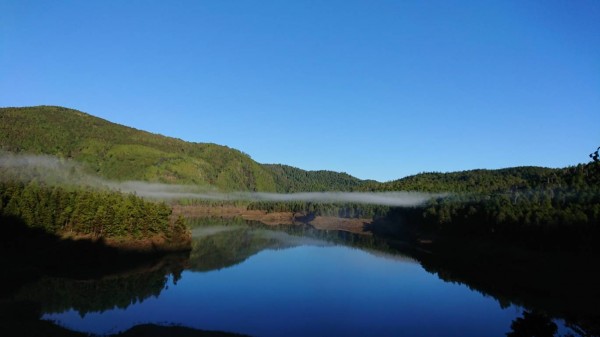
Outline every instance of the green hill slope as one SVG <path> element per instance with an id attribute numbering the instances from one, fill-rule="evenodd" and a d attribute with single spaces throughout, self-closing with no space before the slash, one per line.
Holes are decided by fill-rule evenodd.
<path id="1" fill-rule="evenodd" d="M 119 180 L 139 180 L 168 183 L 210 185 L 226 190 L 246 190 L 275 191 L 275 184 L 271 173 L 248 156 L 237 150 L 214 144 L 186 142 L 182 140 L 155 134 L 116 124 L 75 110 L 60 107 L 41 106 L 37 107 L 13 108 L 0 108 L 0 149 L 15 153 L 44 154 L 70 158 L 83 163 L 94 173 L 108 179 Z"/>
<path id="2" fill-rule="evenodd" d="M 278 192 L 295 192 L 318 191 L 351 191 L 371 181 L 361 180 L 346 173 L 341 173 L 323 170 L 315 171 L 308 171 L 296 168 L 291 166 L 278 164 L 265 164 L 264 167 L 271 171 L 274 177 Z"/>
<path id="3" fill-rule="evenodd" d="M 334 190 L 349 190 L 361 185 L 362 181 L 347 174 L 328 171 L 307 171 L 283 165 L 261 165 L 240 151 L 224 146 L 207 143 L 194 143 L 143 131 L 113 123 L 76 110 L 51 106 L 0 108 L 0 150 L 14 153 L 43 154 L 72 159 L 81 163 L 92 173 L 108 179 L 121 181 L 132 180 L 179 184 L 211 185 L 225 191 L 268 191 L 288 192 Z"/>

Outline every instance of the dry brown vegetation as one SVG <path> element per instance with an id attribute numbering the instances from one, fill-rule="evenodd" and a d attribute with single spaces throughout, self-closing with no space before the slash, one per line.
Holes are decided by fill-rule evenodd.
<path id="1" fill-rule="evenodd" d="M 217 206 L 199 205 L 187 206 L 175 205 L 173 208 L 173 216 L 181 215 L 187 217 L 210 217 L 231 218 L 240 217 L 246 220 L 257 221 L 267 225 L 278 225 L 309 224 L 318 229 L 327 230 L 340 230 L 354 233 L 370 235 L 370 232 L 365 231 L 364 227 L 372 222 L 372 219 L 343 218 L 330 216 L 319 216 L 312 218 L 307 218 L 305 213 L 281 212 L 268 212 L 260 210 L 248 210 L 244 207 L 229 205 Z"/>

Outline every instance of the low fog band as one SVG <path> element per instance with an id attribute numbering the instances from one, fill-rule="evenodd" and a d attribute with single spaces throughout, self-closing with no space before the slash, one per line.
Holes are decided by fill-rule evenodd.
<path id="1" fill-rule="evenodd" d="M 140 196 L 152 198 L 167 199 L 180 199 L 184 198 L 195 199 L 233 201 L 237 200 L 275 202 L 292 202 L 296 201 L 303 202 L 328 203 L 348 203 L 367 204 L 387 206 L 402 206 L 407 207 L 420 205 L 432 198 L 444 196 L 443 194 L 439 194 L 412 192 L 316 192 L 291 193 L 287 194 L 281 193 L 249 192 L 215 193 L 198 193 L 166 191 L 150 191 L 142 189 L 130 190 Z"/>
<path id="2" fill-rule="evenodd" d="M 0 169 L 18 171 L 17 177 L 24 180 L 36 179 L 51 184 L 60 184 L 101 188 L 107 188 L 127 193 L 134 193 L 141 197 L 166 200 L 187 199 L 197 199 L 217 201 L 234 201 L 238 200 L 249 201 L 282 202 L 350 203 L 405 207 L 418 206 L 432 198 L 448 196 L 447 194 L 414 192 L 311 192 L 289 193 L 247 192 L 220 192 L 209 186 L 177 185 L 136 181 L 128 181 L 118 182 L 105 180 L 96 176 L 89 175 L 76 163 L 51 156 L 37 155 L 20 155 L 0 153 Z"/>

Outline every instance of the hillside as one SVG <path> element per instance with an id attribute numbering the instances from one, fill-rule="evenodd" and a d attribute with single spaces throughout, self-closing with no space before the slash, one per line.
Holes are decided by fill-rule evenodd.
<path id="1" fill-rule="evenodd" d="M 39 106 L 19 108 L 0 108 L 0 150 L 14 153 L 43 154 L 72 159 L 85 165 L 89 172 L 111 180 L 135 180 L 179 184 L 191 184 L 216 187 L 222 190 L 285 192 L 328 191 L 405 191 L 492 193 L 542 188 L 554 186 L 578 186 L 584 183 L 581 174 L 575 174 L 576 168 L 556 169 L 540 167 L 520 167 L 492 170 L 480 169 L 447 173 L 423 173 L 384 183 L 368 180 L 361 180 L 345 173 L 329 171 L 308 171 L 282 164 L 260 164 L 242 152 L 228 147 L 209 143 L 193 143 L 116 124 L 79 111 L 61 107 Z"/>
<path id="2" fill-rule="evenodd" d="M 425 173 L 386 183 L 369 185 L 363 188 L 379 191 L 399 189 L 438 192 L 449 192 L 447 196 L 429 200 L 426 204 L 414 209 L 393 209 L 385 215 L 388 221 L 374 226 L 374 231 L 402 237 L 439 237 L 444 235 L 490 239 L 545 250 L 597 251 L 597 242 L 600 236 L 600 162 L 596 160 L 590 163 L 558 169 L 535 167 L 519 167 L 494 170 L 475 170 L 446 173 Z"/>
<path id="3" fill-rule="evenodd" d="M 194 143 L 143 131 L 113 123 L 76 110 L 61 107 L 47 106 L 16 108 L 0 108 L 0 150 L 16 153 L 44 154 L 73 159 L 78 162 L 84 163 L 90 172 L 112 180 L 138 180 L 167 183 L 206 185 L 216 187 L 222 190 L 253 191 L 278 191 L 282 192 L 297 191 L 346 189 L 359 184 L 359 180 L 348 175 L 329 172 L 324 176 L 320 174 L 289 167 L 283 170 L 278 169 L 279 165 L 261 165 L 242 152 L 225 146 L 207 143 Z M 295 174 L 287 176 L 291 171 Z"/>
<path id="4" fill-rule="evenodd" d="M 399 191 L 454 192 L 483 193 L 494 193 L 521 190 L 537 189 L 545 187 L 578 184 L 576 181 L 572 181 L 574 176 L 573 168 L 557 169 L 527 166 L 492 170 L 481 169 L 444 173 L 431 172 L 419 174 L 384 183 L 370 183 L 362 186 L 361 190 L 380 191 Z"/>
<path id="5" fill-rule="evenodd" d="M 239 151 L 221 145 L 192 143 L 123 126 L 74 110 L 59 107 L 41 106 L 22 108 L 4 108 L 0 110 L 0 149 L 11 152 L 37 154 L 46 154 L 70 158 L 83 163 L 93 172 L 105 178 L 116 180 L 140 180 L 170 183 L 212 185 L 223 189 L 275 191 L 274 180 L 269 172 L 250 158 Z"/>
<path id="6" fill-rule="evenodd" d="M 265 164 L 263 166 L 272 172 L 277 188 L 277 192 L 294 192 L 317 191 L 351 191 L 371 181 L 367 181 L 361 180 L 346 173 L 341 173 L 323 170 L 315 171 L 308 171 L 296 168 L 291 166 L 278 164 Z"/>

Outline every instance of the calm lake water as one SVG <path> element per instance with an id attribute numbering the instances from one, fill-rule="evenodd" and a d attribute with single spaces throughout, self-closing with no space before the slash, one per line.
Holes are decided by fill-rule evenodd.
<path id="1" fill-rule="evenodd" d="M 22 291 L 25 295 L 44 292 L 43 319 L 52 320 L 69 329 L 98 334 L 112 334 L 142 323 L 172 324 L 201 329 L 231 332 L 255 336 L 504 336 L 511 331 L 511 324 L 524 315 L 525 309 L 512 304 L 504 304 L 463 284 L 443 281 L 437 274 L 426 271 L 419 262 L 401 254 L 370 248 L 369 239 L 357 239 L 349 246 L 341 240 L 329 240 L 330 233 L 307 236 L 300 231 L 292 232 L 238 224 L 229 226 L 207 225 L 194 228 L 194 249 L 180 270 L 158 269 L 144 272 L 140 271 L 100 282 L 88 281 L 64 281 L 49 279 Z M 553 320 L 558 328 L 558 336 L 573 332 L 561 320 Z"/>

